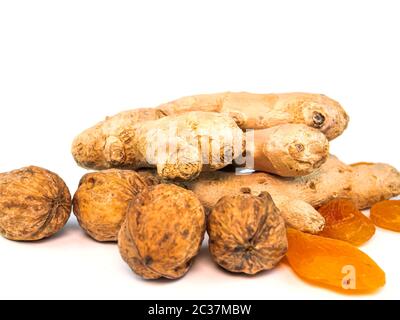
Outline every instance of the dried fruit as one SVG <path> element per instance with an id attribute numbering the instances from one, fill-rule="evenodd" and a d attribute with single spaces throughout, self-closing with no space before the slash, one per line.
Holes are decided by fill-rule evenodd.
<path id="1" fill-rule="evenodd" d="M 108 170 L 104 171 L 86 174 L 81 180 L 73 201 L 74 207 L 74 212 L 78 220 L 80 225 L 90 236 L 98 241 L 117 241 L 120 228 L 126 216 L 126 212 L 131 201 L 141 192 L 147 189 L 147 184 L 151 180 L 145 180 L 134 171 L 122 170 Z"/>
<path id="2" fill-rule="evenodd" d="M 351 200 L 343 199 L 336 199 L 327 203 L 318 210 L 325 219 L 325 227 L 319 235 L 322 236 L 345 241 L 357 246 L 362 244 L 369 240 L 375 233 L 375 227 L 371 220 L 366 217 L 363 213 L 358 210 L 356 205 Z"/>
<path id="3" fill-rule="evenodd" d="M 0 174 L 0 234 L 6 238 L 18 241 L 30 241 L 39 240 L 53 235 L 63 228 L 69 218 L 71 210 L 71 197 L 68 188 L 62 179 L 56 174 L 44 169 L 33 166 L 22 168 L 22 169 Z"/>
<path id="4" fill-rule="evenodd" d="M 150 188 L 149 192 L 144 192 L 135 199 L 128 210 L 128 214 L 119 234 L 119 246 L 122 257 L 136 274 L 146 279 L 157 279 L 163 277 L 171 279 L 176 279 L 185 275 L 191 266 L 194 257 L 198 254 L 204 237 L 206 225 L 206 219 L 203 207 L 192 192 L 175 185 L 161 184 Z"/>
<path id="5" fill-rule="evenodd" d="M 371 208 L 371 213 L 370 217 L 374 224 L 382 228 L 394 231 L 400 232 L 400 200 L 386 200 L 388 201 L 383 201 L 376 204 Z"/>
<path id="6" fill-rule="evenodd" d="M 347 289 L 351 291 L 363 292 L 367 292 L 375 290 L 385 285 L 385 273 L 370 257 L 355 247 L 343 241 L 303 233 L 294 229 L 288 229 L 288 235 L 289 249 L 287 255 L 289 263 L 292 268 L 301 278 L 314 283 L 338 289 Z"/>
<path id="7" fill-rule="evenodd" d="M 261 271 L 271 269 L 275 267 L 285 255 L 287 251 L 287 240 L 285 223 L 274 203 L 271 197 L 268 193 L 264 192 L 257 197 L 250 194 L 244 194 L 223 197 L 216 205 L 212 211 L 208 220 L 209 248 L 214 260 L 222 267 L 229 271 L 237 273 L 255 274 Z"/>

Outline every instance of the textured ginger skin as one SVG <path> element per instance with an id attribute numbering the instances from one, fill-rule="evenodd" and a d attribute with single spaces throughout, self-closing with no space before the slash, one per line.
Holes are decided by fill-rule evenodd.
<path id="1" fill-rule="evenodd" d="M 351 198 L 357 205 L 359 209 L 363 209 L 368 208 L 378 202 L 392 198 L 400 194 L 400 173 L 393 167 L 386 164 L 378 163 L 374 164 L 368 163 L 359 163 L 351 165 L 352 177 L 351 175 L 352 182 L 351 186 L 352 190 L 351 194 Z"/>
<path id="2" fill-rule="evenodd" d="M 272 197 L 283 195 L 291 199 L 297 199 L 308 203 L 314 207 L 318 207 L 335 198 L 347 198 L 353 200 L 359 209 L 366 209 L 378 201 L 400 195 L 400 173 L 390 165 L 378 163 L 374 164 L 361 164 L 354 166 L 345 165 L 334 156 L 330 156 L 327 162 L 318 170 L 309 176 L 294 178 L 282 178 L 265 173 L 256 173 L 249 175 L 239 175 L 229 172 L 216 172 L 212 174 L 205 173 L 197 180 L 185 184 L 196 193 L 206 207 L 213 207 L 222 196 L 237 194 L 243 187 L 259 193 L 263 191 L 270 193 Z"/>
<path id="3" fill-rule="evenodd" d="M 72 149 L 73 155 L 78 164 L 84 167 L 94 169 L 123 168 L 135 169 L 149 167 L 157 167 L 160 177 L 172 179 L 178 178 L 184 180 L 196 178 L 201 171 L 217 170 L 222 168 L 241 156 L 245 157 L 254 156 L 256 170 L 266 171 L 283 176 L 300 176 L 309 174 L 325 162 L 329 154 L 329 143 L 325 136 L 317 130 L 301 124 L 288 124 L 268 129 L 252 131 L 245 134 L 239 129 L 233 119 L 223 114 L 208 112 L 190 112 L 179 116 L 161 117 L 161 113 L 150 109 L 138 109 L 116 115 L 85 131 L 75 139 Z M 160 138 L 160 132 L 171 145 L 177 144 L 179 148 L 177 152 L 167 151 L 157 154 L 149 162 L 148 149 L 164 143 Z M 160 117 L 158 120 L 145 120 L 154 117 Z M 220 143 L 219 151 L 216 141 Z M 171 128 L 177 129 L 171 132 Z"/>
<path id="4" fill-rule="evenodd" d="M 243 134 L 234 121 L 230 117 L 216 113 L 198 112 L 193 112 L 183 115 L 162 118 L 151 121 L 145 121 L 146 116 L 140 116 L 143 110 L 133 112 L 115 116 L 87 130 L 77 137 L 73 143 L 72 152 L 77 163 L 84 167 L 95 169 L 122 168 L 136 169 L 150 167 L 156 167 L 160 176 L 169 179 L 191 179 L 197 177 L 202 170 L 217 170 L 227 165 L 242 152 Z M 168 141 L 168 147 L 155 153 L 151 152 L 150 148 L 155 148 L 159 145 L 165 147 Z M 212 144 L 219 142 L 220 149 L 213 153 L 214 159 L 211 154 Z M 152 116 L 160 114 L 157 111 L 144 110 Z M 205 140 L 205 148 L 200 148 L 199 144 Z M 170 150 L 169 146 L 177 146 L 176 150 Z"/>
<path id="5" fill-rule="evenodd" d="M 309 204 L 304 201 L 296 199 L 292 199 L 282 194 L 273 195 L 273 200 L 281 215 L 285 221 L 287 226 L 294 228 L 298 230 L 310 233 L 317 234 L 323 230 L 325 223 L 324 218 Z M 242 187 L 236 184 L 232 189 L 228 187 L 224 192 L 217 190 L 215 194 L 212 195 L 207 192 L 201 192 L 201 188 L 197 189 L 197 185 L 203 186 L 204 182 L 200 181 L 206 176 L 210 177 L 213 175 L 212 174 L 203 174 L 200 179 L 189 183 L 173 181 L 173 182 L 185 187 L 193 190 L 199 198 L 205 207 L 207 214 L 211 211 L 220 198 L 224 196 L 234 196 L 243 193 L 250 193 L 254 196 L 258 196 L 263 192 L 265 188 L 255 188 L 254 191 L 248 187 Z M 150 181 L 154 184 L 165 183 L 153 170 L 140 170 L 139 173 L 142 178 Z M 215 191 L 213 183 L 215 183 L 208 180 L 204 183 L 209 187 L 208 183 L 211 182 L 211 187 L 209 191 L 213 192 Z M 214 174 L 219 175 L 227 172 L 217 172 Z M 228 173 L 228 175 L 234 175 L 234 173 Z"/>
<path id="6" fill-rule="evenodd" d="M 226 270 L 237 273 L 242 273 L 253 275 L 265 270 L 269 270 L 275 267 L 285 255 L 288 247 L 285 223 L 269 194 L 263 193 L 259 196 L 253 196 L 249 194 L 242 194 L 234 196 L 228 196 L 220 199 L 208 217 L 208 221 L 207 228 L 209 236 L 209 248 L 215 262 Z"/>
<path id="7" fill-rule="evenodd" d="M 206 227 L 206 218 L 202 205 L 193 193 L 175 185 L 161 184 L 150 188 L 150 192 L 144 192 L 132 201 L 119 235 L 119 247 L 122 258 L 136 274 L 146 279 L 156 279 L 160 278 L 177 279 L 182 277 L 187 273 L 191 266 L 194 258 L 198 253 L 204 238 Z"/>
<path id="8" fill-rule="evenodd" d="M 99 170 L 125 166 L 129 168 L 134 166 L 136 147 L 132 142 L 135 136 L 134 126 L 141 122 L 156 120 L 164 116 L 161 112 L 155 109 L 145 108 L 130 111 L 125 111 L 111 117 L 107 117 L 105 120 L 86 130 L 81 134 L 75 138 L 72 148 L 72 154 L 79 165 L 86 168 Z"/>
<path id="9" fill-rule="evenodd" d="M 231 118 L 221 114 L 204 112 L 191 112 L 183 115 L 172 117 L 166 117 L 154 122 L 144 122 L 143 124 L 136 126 L 136 138 L 137 152 L 144 163 L 148 149 L 149 143 L 155 145 L 159 142 L 159 131 L 165 134 L 168 144 L 174 144 L 178 145 L 177 153 L 166 150 L 165 154 L 157 154 L 155 159 L 152 162 L 156 164 L 158 174 L 163 178 L 188 180 L 196 177 L 203 171 L 212 171 L 220 169 L 224 167 L 230 163 L 241 154 L 243 146 L 243 134 L 236 124 Z M 171 128 L 176 128 L 173 133 L 169 135 Z M 146 165 L 141 163 L 140 168 Z"/>
<path id="10" fill-rule="evenodd" d="M 310 174 L 320 167 L 327 159 L 329 155 L 329 142 L 323 133 L 317 130 L 302 124 L 285 124 L 271 128 L 253 131 L 247 133 L 246 141 L 252 141 L 249 137 L 254 135 L 254 146 L 250 147 L 247 143 L 246 156 L 252 155 L 254 158 L 254 170 L 277 174 L 284 177 L 291 177 L 304 176 Z"/>
<path id="11" fill-rule="evenodd" d="M 283 195 L 275 195 L 273 199 L 276 205 L 279 209 L 283 218 L 285 221 L 287 226 L 305 232 L 313 234 L 317 234 L 323 230 L 325 226 L 325 220 L 318 211 L 317 211 L 308 203 L 302 200 L 297 199 L 293 199 Z M 255 191 L 253 194 L 257 194 Z"/>
<path id="12" fill-rule="evenodd" d="M 93 238 L 98 241 L 104 242 L 109 241 L 117 241 L 120 228 L 125 219 L 127 210 L 130 202 L 141 192 L 146 192 L 149 185 L 152 185 L 146 180 L 142 179 L 140 175 L 133 171 L 111 169 L 105 171 L 86 174 L 81 180 L 77 191 L 74 196 L 73 203 L 74 212 L 81 227 Z"/>
<path id="13" fill-rule="evenodd" d="M 264 129 L 279 125 L 290 123 L 299 123 L 318 129 L 325 134 L 330 141 L 340 135 L 346 128 L 349 121 L 349 117 L 339 103 L 325 95 L 304 93 L 264 94 L 256 94 L 244 92 L 236 93 L 232 92 L 208 94 L 185 97 L 162 105 L 157 108 L 167 115 L 183 113 L 191 111 L 208 111 L 224 113 L 229 115 L 234 118 L 238 125 L 243 129 Z"/>
<path id="14" fill-rule="evenodd" d="M 0 174 L 0 234 L 6 238 L 17 241 L 32 241 L 44 239 L 53 235 L 63 228 L 70 216 L 71 210 L 71 197 L 68 188 L 62 179 L 56 174 L 44 169 L 33 166 L 22 168 L 22 169 Z"/>
<path id="15" fill-rule="evenodd" d="M 316 234 L 322 231 L 325 225 L 325 219 L 311 205 L 304 201 L 296 199 L 292 199 L 282 194 L 278 195 L 274 195 L 273 200 L 276 206 L 279 210 L 288 227 L 291 227 L 301 231 Z M 201 201 L 205 208 L 207 213 L 210 213 L 214 206 L 218 201 L 220 196 L 234 196 L 243 193 L 249 193 L 255 196 L 259 196 L 263 191 L 259 188 L 254 191 L 247 187 L 240 187 L 240 189 L 229 189 L 222 193 L 219 190 L 215 198 L 201 192 L 200 190 L 205 185 L 200 181 L 205 176 L 209 176 L 208 174 L 204 174 L 197 180 L 189 183 L 182 181 L 166 181 L 157 176 L 157 174 L 152 170 L 139 170 L 138 173 L 142 178 L 152 184 L 169 183 L 174 183 L 194 191 Z M 199 190 L 195 187 L 199 184 L 200 188 Z M 215 190 L 212 186 L 210 190 Z"/>
<path id="16" fill-rule="evenodd" d="M 381 199 L 388 199 L 400 194 L 400 173 L 394 168 L 385 164 L 361 164 L 354 166 L 346 165 L 332 155 L 322 167 L 310 176 L 294 178 L 283 178 L 265 173 L 254 173 L 250 175 L 237 175 L 233 172 L 227 172 L 203 173 L 196 181 L 185 182 L 185 186 L 196 194 L 205 207 L 209 210 L 213 208 L 220 198 L 224 196 L 233 196 L 239 193 L 244 189 L 250 190 L 255 195 L 265 192 L 270 193 L 276 205 L 280 210 L 288 226 L 292 227 L 301 231 L 312 233 L 319 233 L 323 228 L 325 222 L 323 218 L 315 209 L 335 198 L 347 198 L 352 200 L 360 210 L 368 208 Z M 365 185 L 366 181 L 370 185 Z"/>

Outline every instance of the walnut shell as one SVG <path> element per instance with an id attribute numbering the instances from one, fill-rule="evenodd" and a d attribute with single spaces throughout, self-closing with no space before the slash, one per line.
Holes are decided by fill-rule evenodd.
<path id="1" fill-rule="evenodd" d="M 53 235 L 63 228 L 70 216 L 71 210 L 71 196 L 67 187 L 63 180 L 56 174 L 42 168 L 32 166 L 0 174 L 0 234 L 6 238 L 18 241 L 34 241 L 49 237 Z"/>
<path id="2" fill-rule="evenodd" d="M 142 193 L 131 204 L 125 221 L 119 235 L 119 246 L 121 255 L 135 273 L 146 279 L 156 279 L 160 278 L 177 279 L 183 277 L 190 269 L 193 259 L 198 253 L 204 238 L 206 226 L 206 219 L 203 207 L 197 198 L 192 192 L 172 184 L 161 184 L 151 188 L 149 192 Z"/>
<path id="3" fill-rule="evenodd" d="M 234 196 L 228 196 L 221 198 L 212 211 L 208 218 L 209 248 L 215 262 L 228 271 L 253 275 L 262 271 L 274 268 L 286 254 L 288 247 L 285 223 L 269 194 L 263 191 L 258 197 L 250 194 L 242 194 Z"/>
<path id="4" fill-rule="evenodd" d="M 91 237 L 98 241 L 117 241 L 120 228 L 125 219 L 127 210 L 130 202 L 141 192 L 147 189 L 150 180 L 144 180 L 135 171 L 121 170 L 110 170 L 86 174 L 81 180 L 73 201 L 73 209 L 80 225 Z"/>

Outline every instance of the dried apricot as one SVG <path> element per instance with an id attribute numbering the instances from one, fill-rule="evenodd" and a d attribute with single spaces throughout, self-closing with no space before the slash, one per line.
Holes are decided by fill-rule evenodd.
<path id="1" fill-rule="evenodd" d="M 371 213 L 370 217 L 374 224 L 382 228 L 394 231 L 400 232 L 400 200 L 387 200 L 378 203 L 374 205 L 371 209 Z"/>
<path id="2" fill-rule="evenodd" d="M 369 219 L 357 209 L 355 203 L 347 199 L 335 199 L 322 206 L 319 210 L 320 213 L 325 219 L 326 224 L 324 230 L 318 235 L 345 241 L 355 245 L 361 245 L 370 239 L 375 234 L 375 227 L 371 220 Z"/>
<path id="3" fill-rule="evenodd" d="M 355 247 L 343 241 L 331 239 L 309 234 L 303 233 L 294 229 L 288 229 L 288 237 L 289 247 L 287 257 L 289 263 L 292 268 L 301 278 L 314 283 L 342 290 L 349 290 L 349 292 L 369 292 L 384 286 L 385 282 L 385 273 L 370 257 Z"/>
<path id="4" fill-rule="evenodd" d="M 321 236 L 345 241 L 357 246 L 362 244 L 369 240 L 375 233 L 375 227 L 371 220 L 366 217 L 363 213 L 359 211 L 357 207 L 351 200 L 343 199 L 335 199 L 322 206 L 318 211 L 325 219 L 325 227 L 319 235 Z"/>

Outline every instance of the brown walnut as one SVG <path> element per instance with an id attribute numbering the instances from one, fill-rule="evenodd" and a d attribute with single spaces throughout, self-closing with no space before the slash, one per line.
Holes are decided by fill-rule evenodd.
<path id="1" fill-rule="evenodd" d="M 127 210 L 130 202 L 141 192 L 147 189 L 150 180 L 144 180 L 134 171 L 112 169 L 104 171 L 86 174 L 81 180 L 73 201 L 75 214 L 81 227 L 93 238 L 98 241 L 117 241 L 120 228 L 125 219 Z"/>
<path id="2" fill-rule="evenodd" d="M 226 270 L 236 273 L 243 273 L 252 275 L 275 267 L 285 255 L 288 249 L 285 222 L 268 193 L 264 192 L 258 196 L 254 196 L 250 194 L 241 194 L 234 196 L 226 196 L 219 200 L 209 216 L 208 221 L 209 246 L 211 254 L 216 263 Z"/>
<path id="3" fill-rule="evenodd" d="M 49 237 L 53 235 L 63 228 L 70 216 L 71 210 L 71 197 L 68 188 L 62 179 L 56 174 L 42 168 L 31 166 L 22 169 L 0 174 L 0 234 L 6 238 L 18 241 L 31 241 L 38 240 Z"/>
<path id="4" fill-rule="evenodd" d="M 119 236 L 119 246 L 122 257 L 136 274 L 146 279 L 156 279 L 160 278 L 177 279 L 183 277 L 191 267 L 194 258 L 198 253 L 203 242 L 206 226 L 206 219 L 203 207 L 197 198 L 192 192 L 172 184 L 161 184 L 150 188 L 150 192 L 144 192 L 133 201 L 128 211 L 127 217 L 121 229 Z"/>

